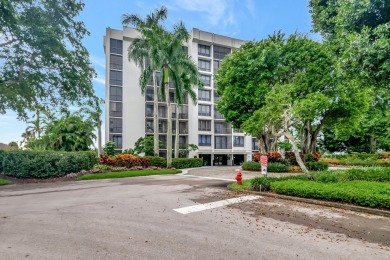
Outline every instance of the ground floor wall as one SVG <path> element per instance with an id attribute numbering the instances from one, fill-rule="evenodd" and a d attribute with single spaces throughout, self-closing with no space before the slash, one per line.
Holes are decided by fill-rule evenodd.
<path id="1" fill-rule="evenodd" d="M 246 153 L 221 153 L 216 152 L 212 153 L 200 153 L 194 156 L 195 157 L 202 158 L 204 166 L 234 166 L 234 165 L 238 166 L 242 164 L 244 162 L 253 160 L 252 159 L 252 154 Z"/>

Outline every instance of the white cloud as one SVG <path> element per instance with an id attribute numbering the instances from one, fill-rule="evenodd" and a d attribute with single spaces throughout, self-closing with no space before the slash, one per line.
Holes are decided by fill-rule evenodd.
<path id="1" fill-rule="evenodd" d="M 105 60 L 104 58 L 101 58 L 94 55 L 92 55 L 91 54 L 90 59 L 92 63 L 93 64 L 103 68 L 105 68 L 106 65 Z"/>
<path id="2" fill-rule="evenodd" d="M 203 0 L 173 0 L 171 5 L 179 9 L 201 13 L 202 19 L 206 19 L 211 26 L 214 26 L 222 22 L 224 25 L 228 25 L 233 24 L 235 20 L 233 11 L 234 9 L 234 0 L 214 0 L 206 2 Z"/>
<path id="3" fill-rule="evenodd" d="M 248 12 L 249 10 L 250 15 L 251 13 L 252 18 L 255 17 L 256 12 L 255 11 L 255 4 L 253 0 L 246 0 L 245 3 L 245 5 Z"/>

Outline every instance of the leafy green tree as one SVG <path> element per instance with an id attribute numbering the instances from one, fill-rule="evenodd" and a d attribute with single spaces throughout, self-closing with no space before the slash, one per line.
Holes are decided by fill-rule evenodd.
<path id="1" fill-rule="evenodd" d="M 157 63 L 158 58 L 156 57 L 157 53 L 157 49 L 151 45 L 147 38 L 143 35 L 149 35 L 149 31 L 155 29 L 158 24 L 167 18 L 167 10 L 163 5 L 160 9 L 156 9 L 152 14 L 146 16 L 145 20 L 134 14 L 125 14 L 122 18 L 122 23 L 125 25 L 131 24 L 141 33 L 141 37 L 133 40 L 128 50 L 128 56 L 129 60 L 133 60 L 142 71 L 142 75 L 139 80 L 139 84 L 142 92 L 144 94 L 150 78 L 153 80 L 154 96 L 154 118 L 153 122 L 154 140 L 154 156 L 159 156 L 158 115 L 158 84 L 159 86 L 158 78 L 158 72 L 161 68 L 161 64 Z"/>
<path id="2" fill-rule="evenodd" d="M 19 147 L 17 143 L 18 142 L 13 141 L 11 142 L 7 145 L 11 148 L 9 149 L 18 150 L 19 148 Z"/>
<path id="3" fill-rule="evenodd" d="M 390 81 L 390 2 L 381 0 L 361 1 L 326 0 L 310 0 L 310 8 L 313 19 L 314 30 L 321 33 L 327 43 L 332 46 L 332 50 L 337 60 L 338 70 L 351 79 L 359 83 L 361 88 L 366 88 L 371 89 L 373 99 L 367 114 L 363 116 L 359 127 L 350 130 L 348 137 L 345 129 L 337 129 L 335 138 L 345 140 L 361 135 L 359 139 L 363 140 L 369 135 L 370 151 L 375 152 L 378 145 L 389 143 L 389 139 L 388 130 L 390 126 L 390 120 L 388 112 L 390 108 L 389 83 Z"/>
<path id="4" fill-rule="evenodd" d="M 58 106 L 66 107 L 71 103 L 94 99 L 94 94 L 92 83 L 92 79 L 96 74 L 90 63 L 88 51 L 82 44 L 83 37 L 89 34 L 82 22 L 75 20 L 85 5 L 75 0 L 39 0 L 35 1 L 27 0 L 19 0 L 17 1 L 0 1 L 0 32 L 2 36 L 0 42 L 0 113 L 5 113 L 7 108 L 16 111 L 21 118 L 27 118 L 27 111 L 39 104 L 54 104 Z"/>
<path id="5" fill-rule="evenodd" d="M 242 124 L 252 116 L 255 111 L 264 105 L 266 95 L 275 84 L 279 81 L 278 74 L 275 73 L 280 65 L 281 59 L 281 48 L 284 43 L 284 33 L 278 32 L 259 42 L 249 42 L 245 44 L 224 59 L 220 68 L 218 69 L 216 77 L 217 93 L 221 96 L 217 103 L 218 110 L 223 114 L 226 121 L 231 123 L 233 127 L 237 129 L 241 128 Z M 261 153 L 265 153 L 275 150 L 276 139 L 271 139 L 274 134 L 273 127 L 266 129 L 258 129 L 250 134 L 255 135 L 259 143 L 259 149 Z"/>

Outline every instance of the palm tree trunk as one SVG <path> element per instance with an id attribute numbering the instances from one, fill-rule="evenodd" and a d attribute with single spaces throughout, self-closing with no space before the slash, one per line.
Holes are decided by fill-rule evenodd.
<path id="1" fill-rule="evenodd" d="M 179 126 L 179 117 L 180 107 L 178 104 L 176 107 L 176 125 L 175 142 L 175 151 L 174 156 L 175 158 L 179 158 L 179 133 L 180 135 Z"/>
<path id="2" fill-rule="evenodd" d="M 153 122 L 154 144 L 154 156 L 159 156 L 159 144 L 158 125 L 158 95 L 157 90 L 158 92 L 156 77 L 156 72 L 153 72 L 153 76 L 154 92 L 154 118 Z"/>
<path id="3" fill-rule="evenodd" d="M 171 168 L 172 164 L 172 118 L 171 103 L 169 95 L 169 80 L 168 83 L 165 83 L 165 91 L 167 107 L 168 119 L 167 141 L 167 168 Z"/>

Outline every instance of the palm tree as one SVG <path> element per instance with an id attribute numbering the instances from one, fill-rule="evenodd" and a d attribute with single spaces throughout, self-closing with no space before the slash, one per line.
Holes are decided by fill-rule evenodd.
<path id="1" fill-rule="evenodd" d="M 171 167 L 172 159 L 172 123 L 171 102 L 169 96 L 169 86 L 171 81 L 173 83 L 177 104 L 182 104 L 184 95 L 185 92 L 189 93 L 192 100 L 196 103 L 196 95 L 192 88 L 195 86 L 203 87 L 197 67 L 194 62 L 188 54 L 183 52 L 183 46 L 188 40 L 190 36 L 183 23 L 179 22 L 173 26 L 173 32 L 167 32 L 161 28 L 161 36 L 162 34 L 161 43 L 162 51 L 160 51 L 160 59 L 162 62 L 162 74 L 165 92 L 164 94 L 166 99 L 168 113 L 167 150 L 167 167 Z"/>
<path id="2" fill-rule="evenodd" d="M 167 18 L 167 10 L 164 6 L 159 9 L 157 9 L 143 20 L 138 15 L 130 14 L 125 14 L 122 18 L 122 22 L 124 25 L 131 24 L 141 33 L 141 38 L 137 38 L 133 41 L 128 50 L 128 56 L 129 60 L 133 60 L 142 71 L 142 75 L 140 78 L 140 87 L 143 95 L 150 78 L 153 78 L 154 100 L 154 121 L 153 119 L 154 125 L 153 129 L 154 133 L 154 156 L 159 156 L 158 116 L 158 92 L 157 71 L 162 67 L 156 61 L 155 57 L 153 57 L 153 53 L 157 53 L 152 49 L 156 46 L 151 45 L 148 40 L 144 35 L 149 35 L 159 23 Z"/>

